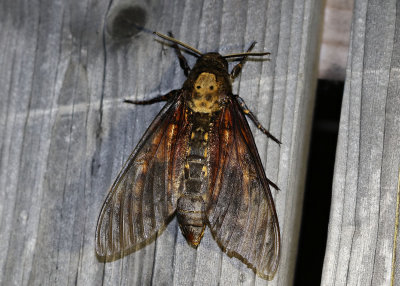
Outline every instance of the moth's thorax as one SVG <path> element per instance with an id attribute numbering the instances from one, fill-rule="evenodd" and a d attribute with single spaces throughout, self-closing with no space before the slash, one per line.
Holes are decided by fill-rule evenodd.
<path id="1" fill-rule="evenodd" d="M 191 110 L 195 112 L 204 113 L 213 113 L 221 109 L 221 100 L 223 96 L 223 82 L 216 77 L 213 73 L 203 72 L 197 78 L 194 83 L 192 91 L 188 99 L 188 105 Z"/>

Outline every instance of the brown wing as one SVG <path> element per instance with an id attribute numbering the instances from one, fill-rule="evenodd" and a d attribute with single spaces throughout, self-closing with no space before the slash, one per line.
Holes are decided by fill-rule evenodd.
<path id="1" fill-rule="evenodd" d="M 210 137 L 210 163 L 211 169 L 210 176 L 210 200 L 207 214 L 210 227 L 214 237 L 229 254 L 237 257 L 254 269 L 259 275 L 267 279 L 272 279 L 277 269 L 280 253 L 280 237 L 278 221 L 273 200 L 265 173 L 252 135 L 244 114 L 241 110 L 236 99 L 232 97 L 216 122 Z"/>
<path id="2" fill-rule="evenodd" d="M 156 233 L 165 225 L 168 219 L 175 211 L 178 191 L 183 167 L 183 153 L 182 148 L 186 148 L 188 131 L 184 110 L 184 104 L 179 95 L 173 100 L 167 103 L 154 120 L 135 149 L 130 156 L 111 188 L 102 208 L 97 224 L 96 235 L 96 254 L 107 261 L 119 258 L 155 238 Z"/>

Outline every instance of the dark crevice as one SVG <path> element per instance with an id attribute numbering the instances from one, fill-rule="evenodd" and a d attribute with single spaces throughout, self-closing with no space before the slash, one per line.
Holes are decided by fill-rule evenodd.
<path id="1" fill-rule="evenodd" d="M 326 245 L 332 190 L 333 175 L 340 116 L 342 98 L 344 87 L 344 82 L 339 81 L 319 80 L 317 90 L 310 149 L 307 172 L 306 187 L 304 196 L 303 213 L 295 276 L 295 286 L 306 285 L 320 285 Z"/>

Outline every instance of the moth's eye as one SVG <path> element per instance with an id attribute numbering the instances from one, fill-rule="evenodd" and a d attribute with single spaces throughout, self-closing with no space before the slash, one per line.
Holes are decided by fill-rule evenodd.
<path id="1" fill-rule="evenodd" d="M 215 87 L 211 85 L 209 88 L 211 90 L 215 89 L 213 88 Z"/>
<path id="2" fill-rule="evenodd" d="M 197 89 L 200 89 L 202 87 L 200 86 L 196 86 Z"/>

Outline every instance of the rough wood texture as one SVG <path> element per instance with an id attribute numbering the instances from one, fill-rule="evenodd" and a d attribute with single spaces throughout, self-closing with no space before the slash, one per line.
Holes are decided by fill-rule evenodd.
<path id="1" fill-rule="evenodd" d="M 283 190 L 274 194 L 282 235 L 282 255 L 279 270 L 271 285 L 291 285 L 293 280 L 313 100 L 322 10 L 321 1 L 264 0 L 256 1 L 101 1 L 61 0 L 21 1 L 2 1 L 0 5 L 0 132 L 1 136 L 0 183 L 0 284 L 7 285 L 162 285 L 256 285 L 263 285 L 268 282 L 259 278 L 241 262 L 222 253 L 208 229 L 197 251 L 187 245 L 174 219 L 156 240 L 142 249 L 116 262 L 102 264 L 96 259 L 94 249 L 94 231 L 99 212 L 107 191 L 122 165 L 162 104 L 136 107 L 121 103 L 125 97 L 145 99 L 181 86 L 184 78 L 173 50 L 157 41 L 149 31 L 173 31 L 176 37 L 202 51 L 241 52 L 255 39 L 259 43 L 255 50 L 271 52 L 271 62 L 249 61 L 244 67 L 242 76 L 235 81 L 234 90 L 240 94 L 266 127 L 284 143 L 280 147 L 253 128 L 257 144 L 269 177 Z M 131 39 L 125 36 L 136 32 L 131 21 L 147 28 Z M 189 56 L 192 65 L 195 59 Z"/>
<path id="2" fill-rule="evenodd" d="M 400 89 L 399 85 L 400 75 L 400 1 L 390 1 L 356 0 L 353 17 L 350 51 L 342 110 L 333 187 L 333 197 L 330 216 L 329 235 L 324 265 L 322 285 L 400 285 L 400 276 L 398 222 L 399 217 L 400 115 Z"/>

